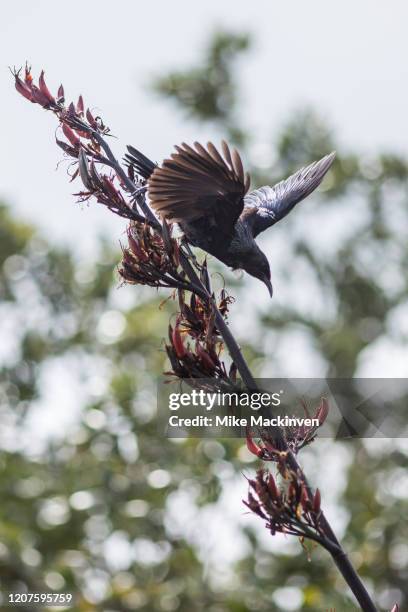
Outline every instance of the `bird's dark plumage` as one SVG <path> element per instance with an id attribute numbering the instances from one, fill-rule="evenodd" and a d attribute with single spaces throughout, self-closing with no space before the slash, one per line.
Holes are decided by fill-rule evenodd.
<path id="1" fill-rule="evenodd" d="M 127 148 L 129 153 L 125 155 L 125 161 L 127 165 L 131 165 L 135 169 L 136 173 L 144 179 L 148 179 L 151 175 L 157 166 L 142 153 L 133 147 L 129 145 Z"/>
<path id="2" fill-rule="evenodd" d="M 231 151 L 226 143 L 222 142 L 222 156 L 212 143 L 208 143 L 206 148 L 196 142 L 193 148 L 184 143 L 159 167 L 132 147 L 128 147 L 127 161 L 147 182 L 148 194 L 152 208 L 163 218 L 179 224 L 189 242 L 213 255 L 233 269 L 242 268 L 265 283 L 272 295 L 269 264 L 266 257 L 255 242 L 255 236 L 276 223 L 290 212 L 295 205 L 317 188 L 333 162 L 335 154 L 331 154 L 308 166 L 273 187 L 265 186 L 248 193 L 251 178 L 244 171 L 239 153 L 235 150 Z"/>

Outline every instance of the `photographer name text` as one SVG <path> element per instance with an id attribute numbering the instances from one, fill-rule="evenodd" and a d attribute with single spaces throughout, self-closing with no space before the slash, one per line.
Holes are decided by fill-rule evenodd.
<path id="1" fill-rule="evenodd" d="M 318 418 L 300 418 L 285 416 L 278 416 L 270 418 L 264 417 L 260 415 L 250 415 L 250 417 L 237 417 L 232 415 L 222 416 L 216 415 L 215 417 L 204 415 L 199 415 L 192 417 L 180 417 L 176 415 L 170 415 L 168 422 L 171 427 L 230 427 L 289 427 L 318 427 L 320 423 Z"/>

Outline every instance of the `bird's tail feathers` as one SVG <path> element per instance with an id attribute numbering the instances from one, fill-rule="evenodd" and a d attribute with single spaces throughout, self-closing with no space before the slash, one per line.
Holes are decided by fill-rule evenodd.
<path id="1" fill-rule="evenodd" d="M 138 175 L 142 177 L 146 180 L 149 179 L 156 167 L 156 164 L 153 162 L 142 153 L 132 146 L 128 144 L 127 148 L 128 152 L 124 157 L 125 163 L 133 168 Z"/>

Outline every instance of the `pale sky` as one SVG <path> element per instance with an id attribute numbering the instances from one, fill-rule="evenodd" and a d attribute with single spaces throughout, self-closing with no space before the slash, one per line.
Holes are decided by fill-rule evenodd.
<path id="1" fill-rule="evenodd" d="M 94 206 L 81 212 L 70 195 L 76 188 L 66 180 L 64 165 L 54 172 L 61 155 L 53 141 L 56 122 L 51 115 L 28 103 L 15 93 L 8 65 L 22 65 L 28 58 L 36 75 L 44 67 L 49 84 L 54 90 L 62 80 L 68 97 L 83 93 L 86 103 L 97 107 L 117 138 L 116 151 L 121 154 L 126 143 L 132 143 L 159 162 L 179 141 L 222 136 L 204 128 L 198 130 L 170 105 L 151 96 L 145 87 L 152 77 L 174 67 L 188 66 L 199 58 L 210 33 L 217 27 L 252 32 L 256 40 L 253 51 L 240 65 L 240 82 L 244 97 L 243 113 L 253 129 L 254 141 L 268 139 L 294 109 L 310 104 L 322 113 L 335 129 L 340 143 L 371 154 L 382 148 L 397 149 L 408 154 L 408 134 L 406 116 L 408 106 L 406 25 L 408 21 L 408 4 L 402 0 L 380 3 L 366 0 L 332 3 L 322 0 L 277 2 L 262 0 L 249 3 L 224 0 L 157 2 L 146 3 L 98 0 L 71 0 L 66 5 L 48 0 L 17 0 L 2 5 L 0 87 L 2 106 L 2 131 L 0 197 L 11 203 L 24 216 L 37 222 L 51 239 L 66 241 L 86 248 L 103 229 L 119 236 L 124 223 Z"/>

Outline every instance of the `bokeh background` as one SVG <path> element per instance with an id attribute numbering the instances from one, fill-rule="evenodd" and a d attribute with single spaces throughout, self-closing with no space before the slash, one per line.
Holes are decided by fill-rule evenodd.
<path id="1" fill-rule="evenodd" d="M 63 5 L 46 0 L 34 3 L 20 0 L 2 6 L 1 36 L 2 145 L 0 149 L 0 361 L 0 590 L 68 590 L 77 594 L 76 610 L 238 612 L 272 610 L 357 610 L 353 600 L 325 551 L 313 550 L 309 557 L 295 540 L 269 536 L 258 517 L 246 515 L 241 500 L 248 490 L 243 475 L 252 475 L 257 463 L 238 440 L 170 440 L 158 438 L 155 419 L 157 379 L 166 364 L 162 341 L 173 306 L 164 292 L 120 286 L 116 270 L 125 223 L 97 205 L 74 205 L 75 184 L 68 183 L 67 167 L 54 143 L 54 118 L 16 95 L 7 67 L 30 61 L 36 73 L 43 67 L 53 90 L 63 81 L 69 99 L 83 93 L 86 103 L 100 112 L 118 139 L 112 145 L 119 156 L 129 142 L 159 162 L 177 142 L 226 138 L 240 148 L 255 185 L 268 184 L 336 148 L 337 161 L 320 190 L 261 240 L 270 259 L 275 291 L 272 303 L 257 282 L 222 271 L 237 300 L 231 310 L 231 324 L 257 376 L 320 376 L 403 377 L 408 375 L 408 176 L 406 3 L 341 2 L 275 3 L 259 0 L 249 5 L 230 1 L 137 3 L 75 0 Z M 399 601 L 403 610 L 408 606 L 407 440 L 317 441 L 300 458 L 312 481 L 320 487 L 327 514 L 382 611 Z"/>

